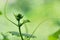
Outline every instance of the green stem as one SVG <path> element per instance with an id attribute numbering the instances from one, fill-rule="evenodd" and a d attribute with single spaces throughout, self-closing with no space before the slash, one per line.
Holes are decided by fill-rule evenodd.
<path id="1" fill-rule="evenodd" d="M 19 26 L 20 24 L 18 20 L 18 22 L 19 32 L 22 40 L 24 40 L 21 32 L 21 27 Z"/>
<path id="2" fill-rule="evenodd" d="M 21 28 L 19 26 L 19 32 L 22 40 L 24 40 L 21 32 Z"/>

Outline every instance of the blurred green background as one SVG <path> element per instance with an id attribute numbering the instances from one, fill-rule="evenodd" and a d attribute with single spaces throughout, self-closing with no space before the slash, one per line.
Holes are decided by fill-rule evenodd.
<path id="1" fill-rule="evenodd" d="M 17 21 L 15 19 L 13 14 L 17 14 L 17 13 L 20 13 L 24 15 L 24 19 L 29 19 L 31 22 L 26 24 L 27 27 L 28 27 L 28 31 L 29 33 L 32 33 L 33 30 L 36 28 L 36 26 L 38 26 L 39 25 L 39 27 L 34 34 L 37 38 L 31 39 L 31 40 L 60 40 L 59 36 L 58 38 L 54 36 L 51 37 L 48 36 L 52 35 L 60 29 L 60 0 L 10 0 L 8 1 L 8 5 L 7 5 L 7 15 L 9 19 L 11 19 L 13 22 L 17 23 Z M 4 32 L 4 33 L 9 31 L 18 31 L 18 28 L 10 22 L 4 17 L 4 6 L 6 2 L 6 0 L 0 0 L 0 11 L 2 11 L 2 15 L 0 15 L 0 32 Z M 25 29 L 23 24 L 22 31 L 24 33 L 25 32 Z M 2 35 L 0 35 L 0 39 L 3 39 L 3 37 L 1 37 Z M 11 37 L 10 37 L 10 40 L 17 40 L 17 39 L 11 39 Z M 60 31 L 58 33 L 56 33 L 58 35 L 58 33 L 60 34 L 60 33 L 59 33 Z M 41 22 L 42 24 L 40 24 Z M 39 24 L 40 24 L 40 25 Z"/>

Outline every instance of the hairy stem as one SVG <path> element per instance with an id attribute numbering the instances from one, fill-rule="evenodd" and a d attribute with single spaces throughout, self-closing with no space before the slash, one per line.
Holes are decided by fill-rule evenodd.
<path id="1" fill-rule="evenodd" d="M 21 32 L 21 28 L 19 26 L 19 32 L 22 40 L 24 40 Z"/>
<path id="2" fill-rule="evenodd" d="M 18 21 L 19 32 L 22 40 L 24 40 L 21 32 L 21 27 L 19 25 L 20 24 L 19 21 Z"/>

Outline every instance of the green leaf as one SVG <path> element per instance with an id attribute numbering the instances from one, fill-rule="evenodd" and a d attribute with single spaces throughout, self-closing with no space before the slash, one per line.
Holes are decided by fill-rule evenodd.
<path id="1" fill-rule="evenodd" d="M 22 33 L 22 36 L 29 38 L 36 38 L 36 36 L 30 35 L 32 34 Z M 12 33 L 10 34 L 15 35 L 19 37 L 19 35 L 20 37 L 19 32 L 18 32 L 17 32 L 12 31 L 8 33 Z"/>

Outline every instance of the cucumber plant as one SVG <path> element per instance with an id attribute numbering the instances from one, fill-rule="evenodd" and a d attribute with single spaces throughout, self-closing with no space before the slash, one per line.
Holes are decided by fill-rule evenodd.
<path id="1" fill-rule="evenodd" d="M 21 20 L 23 17 L 21 13 L 20 15 L 20 13 L 16 15 L 17 14 L 14 14 L 16 21 L 17 19 L 18 24 L 15 23 L 8 18 L 6 14 L 6 10 L 8 2 L 8 0 L 6 0 L 6 3 L 4 7 L 4 14 L 5 18 L 18 27 L 18 31 L 20 32 L 11 31 L 8 33 L 12 33 L 10 34 L 15 35 L 21 38 L 21 40 L 30 40 L 30 38 L 35 38 L 37 36 L 32 36 L 34 35 L 26 33 L 22 33 L 21 29 L 22 25 L 28 22 L 30 22 L 30 20 L 24 20 L 21 24 Z M 3 40 L 9 40 L 6 35 L 5 36 L 2 32 L 2 34 L 4 38 Z M 1 11 L 0 13 L 1 15 Z"/>
<path id="2" fill-rule="evenodd" d="M 47 20 L 47 19 L 39 23 L 37 27 L 35 28 L 31 34 L 26 33 L 22 33 L 21 29 L 22 25 L 24 25 L 26 23 L 30 22 L 30 20 L 24 20 L 21 24 L 21 20 L 24 16 L 23 17 L 21 13 L 20 15 L 20 13 L 16 15 L 17 14 L 14 14 L 15 18 L 16 19 L 18 23 L 17 24 L 12 21 L 8 18 L 6 14 L 6 10 L 8 2 L 8 0 L 6 0 L 6 2 L 4 8 L 4 15 L 6 19 L 18 27 L 18 31 L 20 32 L 12 31 L 7 32 L 13 34 L 11 35 L 16 35 L 16 36 L 21 38 L 21 40 L 31 40 L 31 38 L 36 38 L 36 36 L 32 35 L 35 33 L 39 26 L 41 24 L 45 21 Z M 2 32 L 2 34 L 4 38 L 3 40 L 9 40 L 6 35 L 5 36 Z M 1 15 L 1 11 L 0 13 Z M 26 30 L 27 30 L 27 29 L 26 28 Z"/>

